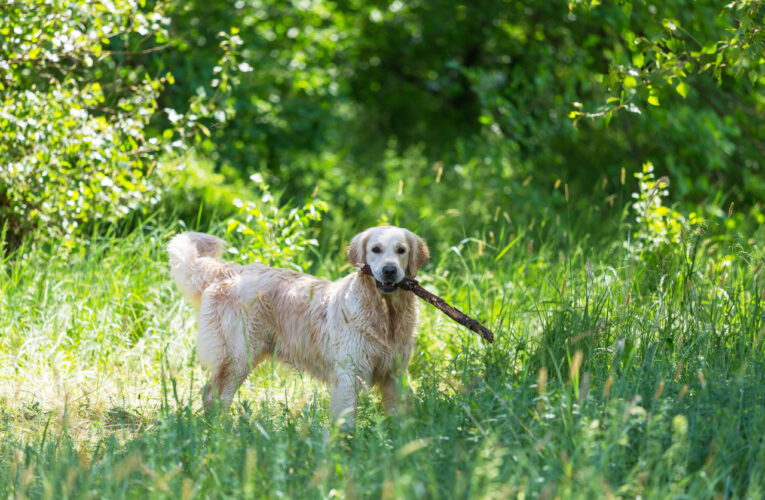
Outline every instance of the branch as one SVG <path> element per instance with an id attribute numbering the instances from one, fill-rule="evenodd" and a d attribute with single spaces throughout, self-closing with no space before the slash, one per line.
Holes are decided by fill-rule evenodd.
<path id="1" fill-rule="evenodd" d="M 405 278 L 395 286 L 404 290 L 411 291 L 416 295 L 440 310 L 456 322 L 472 330 L 478 334 L 489 343 L 493 343 L 495 335 L 476 320 L 469 317 L 437 296 L 423 288 L 416 280 Z M 370 266 L 366 264 L 359 270 L 363 273 L 373 276 Z"/>

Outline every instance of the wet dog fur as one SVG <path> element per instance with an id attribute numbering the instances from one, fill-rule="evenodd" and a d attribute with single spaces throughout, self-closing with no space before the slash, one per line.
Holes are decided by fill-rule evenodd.
<path id="1" fill-rule="evenodd" d="M 385 409 L 396 411 L 396 380 L 406 368 L 412 353 L 418 314 L 417 297 L 394 286 L 405 277 L 414 278 L 418 270 L 429 258 L 428 248 L 423 240 L 408 230 L 391 226 L 369 228 L 353 238 L 348 248 L 348 259 L 354 267 L 370 264 L 374 276 L 356 272 L 333 282 L 287 269 L 270 267 L 258 263 L 242 266 L 219 259 L 226 243 L 217 237 L 201 233 L 187 232 L 175 236 L 168 245 L 171 275 L 192 305 L 198 310 L 198 358 L 210 371 L 210 380 L 203 390 L 204 405 L 208 411 L 217 397 L 222 406 L 229 406 L 237 390 L 255 366 L 270 355 L 325 382 L 331 389 L 330 411 L 334 422 L 342 417 L 347 427 L 353 426 L 358 392 L 373 385 L 380 389 Z"/>

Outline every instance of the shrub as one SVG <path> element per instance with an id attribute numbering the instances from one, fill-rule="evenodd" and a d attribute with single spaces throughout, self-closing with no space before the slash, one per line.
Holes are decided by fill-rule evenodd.
<path id="1" fill-rule="evenodd" d="M 646 162 L 643 166 L 641 172 L 636 172 L 635 176 L 638 180 L 638 191 L 631 195 L 635 200 L 632 206 L 636 216 L 637 230 L 633 235 L 633 240 L 624 243 L 634 254 L 640 254 L 644 252 L 671 252 L 674 245 L 679 244 L 684 234 L 695 226 L 700 226 L 704 221 L 702 217 L 694 212 L 685 215 L 663 204 L 663 200 L 668 194 L 669 178 L 665 176 L 655 180 L 654 167 L 651 162 Z"/>
<path id="2" fill-rule="evenodd" d="M 0 65 L 3 71 L 0 90 L 0 219 L 12 244 L 33 230 L 42 238 L 56 237 L 69 245 L 79 226 L 97 220 L 115 221 L 141 206 L 151 205 L 159 199 L 159 187 L 168 181 L 158 157 L 184 148 L 184 139 L 206 129 L 197 125 L 200 118 L 213 115 L 222 120 L 226 116 L 204 92 L 190 100 L 188 115 L 167 108 L 157 113 L 159 92 L 175 81 L 171 73 L 152 76 L 133 59 L 173 44 L 168 32 L 170 2 L 156 1 L 137 9 L 134 0 L 108 2 L 79 0 L 74 2 L 13 0 L 0 9 Z M 214 97 L 225 97 L 236 46 L 234 33 L 222 41 L 223 54 L 214 85 L 220 90 Z M 158 115 L 167 115 L 169 126 L 161 131 L 152 126 Z"/>
<path id="3" fill-rule="evenodd" d="M 136 68 L 127 68 L 122 65 L 129 52 L 139 49 L 137 37 L 147 37 L 161 43 L 169 19 L 164 16 L 161 2 L 150 11 L 134 12 L 131 2 L 118 0 L 108 8 L 102 3 L 81 0 L 75 3 L 28 1 L 10 2 L 0 13 L 0 33 L 3 37 L 4 79 L 0 85 L 0 127 L 4 132 L 0 147 L 0 214 L 13 240 L 38 227 L 49 236 L 71 235 L 79 225 L 92 219 L 120 217 L 144 201 L 152 202 L 153 182 L 160 178 L 153 152 L 159 148 L 158 141 L 146 137 L 146 127 L 156 108 L 156 99 L 167 78 L 151 78 Z"/>
<path id="4" fill-rule="evenodd" d="M 233 247 L 229 250 L 240 255 L 242 260 L 248 263 L 256 260 L 267 265 L 293 268 L 301 272 L 306 266 L 305 249 L 319 245 L 313 234 L 312 224 L 321 220 L 322 214 L 328 210 L 327 204 L 319 199 L 312 199 L 300 207 L 279 206 L 278 200 L 272 193 L 260 174 L 253 174 L 251 178 L 258 186 L 263 194 L 259 202 L 235 200 L 234 204 L 239 208 L 239 213 L 228 221 L 227 232 L 240 235 L 241 252 Z"/>

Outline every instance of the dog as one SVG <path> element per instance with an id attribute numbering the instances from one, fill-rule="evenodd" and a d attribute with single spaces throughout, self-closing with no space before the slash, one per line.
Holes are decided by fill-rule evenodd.
<path id="1" fill-rule="evenodd" d="M 418 316 L 417 298 L 413 293 L 398 289 L 397 284 L 406 277 L 413 278 L 430 257 L 426 242 L 409 230 L 392 226 L 381 226 L 368 229 L 353 237 L 347 251 L 348 260 L 356 269 L 368 263 L 374 276 L 356 272 L 332 282 L 288 269 L 271 267 L 258 263 L 242 266 L 219 259 L 226 243 L 222 239 L 203 233 L 187 232 L 176 235 L 168 245 L 170 273 L 191 304 L 198 310 L 198 358 L 212 375 L 203 390 L 204 408 L 209 411 L 216 399 L 223 408 L 229 406 L 237 390 L 255 366 L 269 355 L 326 383 L 331 389 L 330 413 L 335 423 L 343 417 L 346 429 L 354 427 L 357 398 L 360 390 L 375 386 L 380 389 L 385 410 L 396 413 L 396 380 L 406 369 L 412 353 Z"/>

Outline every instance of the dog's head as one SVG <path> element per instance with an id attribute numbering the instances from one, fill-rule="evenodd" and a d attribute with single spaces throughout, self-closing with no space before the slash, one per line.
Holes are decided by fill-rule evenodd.
<path id="1" fill-rule="evenodd" d="M 414 278 L 419 270 L 427 261 L 429 257 L 429 251 L 424 241 L 407 229 L 391 226 L 382 226 L 368 229 L 353 238 L 348 248 L 348 258 L 352 265 L 360 267 L 366 264 L 370 266 L 378 288 L 386 293 L 391 293 L 397 290 L 396 284 L 406 277 Z"/>

